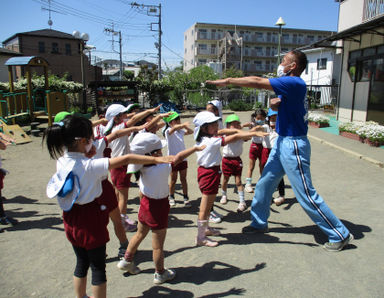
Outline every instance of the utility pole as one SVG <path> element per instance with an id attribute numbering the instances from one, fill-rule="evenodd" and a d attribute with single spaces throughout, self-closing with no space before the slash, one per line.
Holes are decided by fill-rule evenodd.
<path id="1" fill-rule="evenodd" d="M 134 1 L 131 5 L 131 6 L 142 10 L 146 9 L 146 14 L 149 16 L 158 17 L 158 22 L 156 23 L 150 23 L 151 29 L 149 30 L 153 31 L 158 32 L 158 42 L 155 43 L 155 46 L 158 50 L 158 79 L 162 78 L 161 57 L 161 50 L 162 44 L 161 37 L 162 33 L 161 26 L 161 5 L 160 3 L 157 7 L 156 5 L 151 5 L 139 4 L 135 2 Z M 158 25 L 158 29 L 153 29 L 152 25 Z"/>
<path id="2" fill-rule="evenodd" d="M 123 70 L 122 53 L 122 42 L 121 31 L 115 31 L 112 25 L 112 28 L 105 28 L 104 31 L 108 33 L 110 33 L 114 36 L 115 35 L 119 35 L 119 49 L 120 67 L 120 74 L 119 78 L 121 82 L 123 75 Z M 113 43 L 113 38 L 112 41 Z"/>

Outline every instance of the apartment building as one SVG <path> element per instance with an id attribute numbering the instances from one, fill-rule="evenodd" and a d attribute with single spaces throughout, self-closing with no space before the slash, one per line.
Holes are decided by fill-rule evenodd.
<path id="1" fill-rule="evenodd" d="M 53 74 L 61 76 L 68 73 L 68 79 L 73 81 L 82 82 L 81 73 L 81 64 L 80 43 L 83 41 L 67 33 L 50 29 L 43 29 L 34 31 L 18 33 L 15 34 L 3 41 L 4 48 L 9 50 L 18 52 L 25 56 L 38 56 L 43 58 L 49 62 L 49 71 Z M 101 80 L 101 68 L 91 66 L 86 55 L 83 54 L 85 69 L 85 81 L 87 85 L 90 81 Z M 22 76 L 25 74 L 19 69 L 16 76 Z M 39 74 L 40 70 L 36 69 L 35 71 Z"/>
<path id="2" fill-rule="evenodd" d="M 242 25 L 201 23 L 196 23 L 184 32 L 184 71 L 187 71 L 197 66 L 212 62 L 219 62 L 223 64 L 223 71 L 233 66 L 237 69 L 242 69 L 246 75 L 256 74 L 261 75 L 261 74 L 273 72 L 276 68 L 278 50 L 279 28 L 275 27 L 246 26 Z M 304 45 L 313 43 L 323 39 L 335 33 L 331 31 L 285 28 L 283 26 L 281 38 L 281 52 L 286 52 Z"/>
<path id="3" fill-rule="evenodd" d="M 314 47 L 321 47 L 325 44 L 330 42 L 337 41 L 338 49 L 342 58 L 340 86 L 337 113 L 338 119 L 342 121 L 374 121 L 384 124 L 384 0 L 345 0 L 339 2 L 339 14 L 338 33 L 312 45 Z"/>

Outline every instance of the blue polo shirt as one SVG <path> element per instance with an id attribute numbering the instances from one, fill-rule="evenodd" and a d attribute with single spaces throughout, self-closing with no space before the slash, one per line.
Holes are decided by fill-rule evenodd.
<path id="1" fill-rule="evenodd" d="M 275 93 L 281 100 L 278 111 L 278 115 L 277 119 L 276 128 L 277 133 L 281 136 L 306 136 L 308 129 L 308 102 L 306 94 L 307 90 L 305 82 L 300 77 L 292 76 L 286 76 L 278 78 L 273 78 L 269 79 L 271 85 Z"/>

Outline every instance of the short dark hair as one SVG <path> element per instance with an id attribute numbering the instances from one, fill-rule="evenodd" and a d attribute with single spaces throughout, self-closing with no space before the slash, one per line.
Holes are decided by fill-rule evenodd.
<path id="1" fill-rule="evenodd" d="M 296 62 L 298 65 L 298 69 L 300 73 L 300 74 L 306 69 L 308 62 L 307 58 L 305 53 L 299 50 L 293 50 L 290 52 L 295 58 Z"/>

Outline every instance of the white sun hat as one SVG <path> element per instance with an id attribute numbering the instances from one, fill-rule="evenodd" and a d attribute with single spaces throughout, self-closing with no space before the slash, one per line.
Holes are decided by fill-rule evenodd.
<path id="1" fill-rule="evenodd" d="M 219 117 L 223 118 L 222 117 L 222 102 L 220 100 L 214 99 L 216 100 L 209 101 L 208 104 L 212 104 L 213 105 L 217 108 L 219 113 Z"/>
<path id="2" fill-rule="evenodd" d="M 60 207 L 64 211 L 69 211 L 77 200 L 80 192 L 80 186 L 78 178 L 72 171 L 72 168 L 63 168 L 56 172 L 49 181 L 47 186 L 46 193 L 49 198 L 52 198 L 56 197 Z"/>
<path id="3" fill-rule="evenodd" d="M 165 147 L 168 143 L 164 140 L 161 140 L 158 136 L 152 133 L 147 132 L 139 133 L 135 136 L 130 144 L 130 153 L 134 154 L 143 155 L 150 153 L 156 150 L 159 150 Z M 141 164 L 129 164 L 127 169 L 127 173 L 134 173 L 140 170 L 144 166 Z"/>
<path id="4" fill-rule="evenodd" d="M 120 104 L 113 104 L 108 107 L 106 112 L 105 117 L 108 121 L 108 123 L 105 128 L 105 131 L 110 131 L 108 130 L 112 129 L 114 118 L 116 116 L 122 113 L 124 113 L 128 111 L 128 108 Z"/>
<path id="5" fill-rule="evenodd" d="M 193 120 L 194 126 L 195 124 L 194 135 L 194 139 L 196 140 L 199 134 L 201 126 L 208 123 L 212 123 L 217 121 L 221 119 L 221 117 L 219 117 L 215 116 L 212 112 L 207 111 L 203 111 L 199 113 L 198 113 Z"/>

